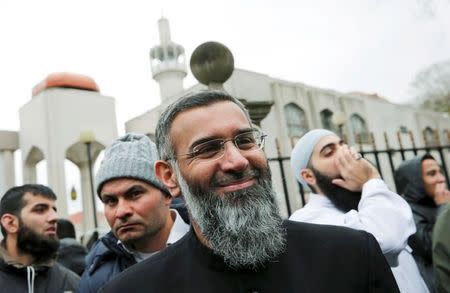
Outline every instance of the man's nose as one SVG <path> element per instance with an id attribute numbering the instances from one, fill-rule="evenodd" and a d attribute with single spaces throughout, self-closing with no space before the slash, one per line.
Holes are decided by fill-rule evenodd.
<path id="1" fill-rule="evenodd" d="M 222 171 L 226 172 L 229 171 L 240 171 L 244 170 L 249 166 L 249 162 L 241 150 L 240 151 L 232 141 L 228 141 L 224 146 L 224 156 L 220 159 Z"/>
<path id="2" fill-rule="evenodd" d="M 120 198 L 116 209 L 115 216 L 118 218 L 122 218 L 130 216 L 132 213 L 132 208 L 130 204 L 127 200 L 121 199 Z"/>
<path id="3" fill-rule="evenodd" d="M 56 222 L 58 217 L 57 213 L 58 212 L 53 209 L 50 209 L 49 212 L 48 219 L 47 217 L 48 222 Z"/>

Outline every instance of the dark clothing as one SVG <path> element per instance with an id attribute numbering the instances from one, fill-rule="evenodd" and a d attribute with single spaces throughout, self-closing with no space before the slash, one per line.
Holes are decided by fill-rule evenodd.
<path id="1" fill-rule="evenodd" d="M 17 293 L 32 292 L 39 293 L 43 293 L 66 292 L 64 291 L 74 292 L 78 285 L 80 279 L 78 275 L 53 261 L 49 261 L 48 263 L 36 264 L 29 266 L 25 266 L 6 260 L 6 253 L 2 247 L 2 252 L 0 255 L 0 292 Z"/>
<path id="2" fill-rule="evenodd" d="M 437 287 L 438 292 L 450 292 L 450 204 L 447 204 L 445 209 L 439 216 L 436 222 L 433 232 L 433 261 L 435 270 Z"/>
<path id="3" fill-rule="evenodd" d="M 278 258 L 255 270 L 247 269 L 234 270 L 227 267 L 222 258 L 200 243 L 192 229 L 179 241 L 158 254 L 128 269 L 105 286 L 98 292 L 201 292 L 349 292 L 399 292 L 391 271 L 374 237 L 365 232 L 341 227 L 310 224 L 286 221 L 284 225 L 287 231 L 287 249 Z"/>
<path id="4" fill-rule="evenodd" d="M 109 232 L 95 243 L 91 250 L 86 258 L 86 262 L 87 264 L 86 269 L 82 276 L 78 290 L 79 293 L 95 292 L 108 281 L 127 268 L 137 263 L 136 262 L 133 256 L 129 253 L 120 245 L 118 245 L 118 239 L 114 236 L 112 232 Z"/>
<path id="5" fill-rule="evenodd" d="M 435 292 L 435 280 L 432 259 L 432 234 L 437 216 L 443 209 L 445 205 L 437 206 L 431 197 L 426 194 L 422 177 L 422 165 L 423 155 L 407 161 L 403 162 L 395 172 L 394 177 L 398 194 L 402 195 L 411 207 L 417 231 L 408 240 L 408 244 L 413 250 L 413 255 L 424 280 L 431 292 Z"/>
<path id="6" fill-rule="evenodd" d="M 87 254 L 86 248 L 79 243 L 76 239 L 70 238 L 64 238 L 60 240 L 60 245 L 58 251 L 57 262 L 81 276 L 86 266 L 85 258 Z"/>

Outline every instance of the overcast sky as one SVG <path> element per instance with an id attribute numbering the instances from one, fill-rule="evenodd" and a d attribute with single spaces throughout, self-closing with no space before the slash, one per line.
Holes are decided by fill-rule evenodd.
<path id="1" fill-rule="evenodd" d="M 151 76 L 149 57 L 149 49 L 159 42 L 157 23 L 162 14 L 170 20 L 173 41 L 185 46 L 188 60 L 193 50 L 203 42 L 213 40 L 221 42 L 228 46 L 234 54 L 236 67 L 268 74 L 275 77 L 341 91 L 362 91 L 382 95 L 395 102 L 404 102 L 410 97 L 409 86 L 417 71 L 432 63 L 450 58 L 450 6 L 448 0 L 357 0 L 335 1 L 328 0 L 292 1 L 231 0 L 227 1 L 150 1 L 80 0 L 76 1 L 56 0 L 1 0 L 0 8 L 0 130 L 19 130 L 18 109 L 30 100 L 32 87 L 52 72 L 69 71 L 91 76 L 99 84 L 102 94 L 116 97 L 119 134 L 124 133 L 124 122 L 155 106 L 160 102 L 158 86 Z M 190 71 L 184 85 L 191 86 L 194 80 Z M 433 3 L 431 7 L 421 3 Z"/>
<path id="2" fill-rule="evenodd" d="M 149 54 L 151 47 L 159 43 L 157 21 L 163 15 L 169 19 L 173 41 L 184 46 L 188 61 L 193 50 L 201 43 L 212 40 L 224 43 L 233 53 L 236 67 L 266 74 L 274 77 L 344 92 L 359 91 L 378 94 L 398 103 L 406 102 L 412 95 L 409 85 L 418 71 L 433 63 L 450 59 L 450 0 L 355 0 L 337 1 L 327 0 L 293 1 L 281 0 L 176 1 L 134 0 L 127 1 L 109 0 L 0 0 L 0 130 L 19 130 L 18 109 L 31 99 L 31 89 L 50 73 L 62 71 L 74 72 L 90 76 L 98 83 L 102 94 L 115 97 L 119 134 L 124 134 L 124 123 L 160 103 L 158 84 L 151 77 Z M 185 87 L 193 85 L 195 81 L 190 71 L 185 81 Z"/>

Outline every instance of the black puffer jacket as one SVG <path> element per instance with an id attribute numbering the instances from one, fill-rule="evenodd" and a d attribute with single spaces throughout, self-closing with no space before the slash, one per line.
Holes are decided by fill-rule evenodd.
<path id="1" fill-rule="evenodd" d="M 403 162 L 395 172 L 394 177 L 398 194 L 402 195 L 409 204 L 412 210 L 417 232 L 409 237 L 408 244 L 413 250 L 413 254 L 423 277 L 429 288 L 433 293 L 434 283 L 434 275 L 432 265 L 432 232 L 437 216 L 441 211 L 441 207 L 437 206 L 431 197 L 426 194 L 422 178 L 422 162 L 425 155 L 417 157 L 408 161 Z M 433 158 L 426 154 L 427 158 Z"/>

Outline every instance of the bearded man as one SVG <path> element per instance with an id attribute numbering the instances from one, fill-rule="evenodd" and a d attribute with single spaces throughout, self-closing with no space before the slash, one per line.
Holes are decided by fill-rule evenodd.
<path id="1" fill-rule="evenodd" d="M 190 216 L 192 227 L 189 233 L 179 241 L 158 254 L 128 269 L 101 290 L 105 292 L 125 292 L 130 289 L 136 292 L 399 292 L 394 279 L 375 239 L 368 233 L 337 227 L 315 225 L 282 221 L 276 203 L 267 159 L 262 149 L 267 135 L 252 126 L 248 112 L 238 100 L 226 93 L 215 91 L 202 91 L 181 98 L 167 107 L 160 117 L 156 130 L 156 143 L 161 160 L 155 162 L 155 172 L 173 196 L 184 196 Z"/>
<path id="2" fill-rule="evenodd" d="M 398 195 L 388 189 L 376 168 L 334 133 L 324 129 L 316 129 L 310 131 L 300 138 L 291 153 L 291 167 L 298 181 L 312 190 L 307 204 L 292 215 L 289 220 L 321 224 L 336 225 L 369 232 L 376 238 L 392 270 L 401 292 L 429 292 L 411 254 L 411 250 L 407 245 L 408 237 L 416 231 L 411 210 L 405 200 Z"/>
<path id="3" fill-rule="evenodd" d="M 0 283 L 2 292 L 68 292 L 75 291 L 79 281 L 78 275 L 55 262 L 59 241 L 57 237 L 57 229 L 56 196 L 50 188 L 37 184 L 27 184 L 22 186 L 14 187 L 8 190 L 2 198 L 0 204 L 1 231 L 4 237 L 0 247 Z"/>

